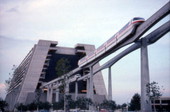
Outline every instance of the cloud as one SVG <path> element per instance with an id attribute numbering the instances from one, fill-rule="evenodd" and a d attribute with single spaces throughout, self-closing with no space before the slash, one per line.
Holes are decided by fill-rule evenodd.
<path id="1" fill-rule="evenodd" d="M 66 0 L 62 1 L 58 0 L 50 0 L 50 2 L 46 0 L 30 0 L 32 1 L 22 3 L 22 2 L 13 3 L 13 4 L 6 5 L 9 12 L 12 11 L 18 11 L 21 13 L 17 14 L 6 14 L 6 13 L 2 15 L 2 19 L 0 23 L 1 24 L 1 28 L 0 32 L 2 36 L 3 35 L 18 38 L 26 38 L 31 40 L 37 40 L 37 37 L 42 38 L 51 38 L 53 39 L 55 37 L 63 39 L 74 38 L 74 40 L 83 40 L 82 42 L 87 42 L 85 41 L 84 40 L 90 40 L 86 38 L 91 38 L 91 40 L 94 38 L 100 38 L 100 40 L 105 38 L 107 34 L 107 32 L 111 31 L 111 29 L 108 31 L 108 29 L 106 25 L 110 24 L 110 22 L 114 22 L 110 19 L 108 20 L 104 19 L 107 17 L 100 16 L 103 14 L 101 14 L 99 6 L 95 5 L 94 1 L 92 4 L 85 6 L 84 3 L 87 4 L 90 2 L 79 2 Z M 103 34 L 101 34 L 102 32 L 102 28 L 106 28 Z M 100 2 L 99 5 L 103 5 Z M 111 36 L 113 35 L 109 35 L 108 38 Z M 61 34 L 60 32 L 65 32 Z M 65 40 L 66 44 L 68 43 Z M 101 36 L 104 35 L 105 33 L 105 36 Z"/>
<path id="2" fill-rule="evenodd" d="M 6 11 L 9 12 L 16 12 L 17 13 L 18 12 L 18 8 L 17 7 L 13 7 L 15 8 L 12 8 Z"/>
<path id="3" fill-rule="evenodd" d="M 125 1 L 116 2 L 112 2 L 98 1 L 97 0 L 93 1 L 80 1 L 72 0 L 74 1 L 66 0 L 49 0 L 51 1 L 43 0 L 37 0 L 21 1 L 19 0 L 15 2 L 10 1 L 9 3 L 4 5 L 4 8 L 10 12 L 18 11 L 20 14 L 8 13 L 3 13 L 0 24 L 1 26 L 0 34 L 3 35 L 16 38 L 26 38 L 32 40 L 37 40 L 40 38 L 45 39 L 49 39 L 60 40 L 66 44 L 68 44 L 67 38 L 72 38 L 72 42 L 91 43 L 97 43 L 97 46 L 113 35 L 119 29 L 130 20 L 131 16 L 124 16 L 123 17 L 124 13 L 118 13 L 118 11 L 125 10 L 120 7 L 112 7 L 112 4 L 120 4 Z M 92 41 L 97 38 L 98 38 L 98 42 Z"/>

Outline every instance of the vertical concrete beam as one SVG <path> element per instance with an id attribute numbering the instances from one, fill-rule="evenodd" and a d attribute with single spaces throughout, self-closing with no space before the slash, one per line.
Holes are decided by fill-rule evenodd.
<path id="1" fill-rule="evenodd" d="M 94 92 L 93 87 L 94 86 L 93 83 L 93 67 L 91 65 L 90 70 L 90 86 L 89 95 L 91 100 L 93 101 Z"/>
<path id="2" fill-rule="evenodd" d="M 75 102 L 77 100 L 78 92 L 78 81 L 76 81 L 75 84 Z"/>
<path id="3" fill-rule="evenodd" d="M 93 66 L 91 66 L 90 69 L 90 82 L 89 93 L 89 97 L 92 101 L 93 103 L 94 99 L 93 96 L 94 98 L 94 90 L 93 77 Z M 92 111 L 94 110 L 94 107 L 93 106 L 89 106 L 89 110 Z"/>
<path id="4" fill-rule="evenodd" d="M 146 86 L 150 81 L 149 73 L 148 58 L 147 42 L 148 41 L 144 38 L 145 39 L 142 39 L 141 55 L 141 111 L 144 112 L 149 112 L 153 111 L 151 109 L 151 103 L 148 96 L 145 94 L 147 94 L 146 91 Z"/>
<path id="5" fill-rule="evenodd" d="M 68 102 L 66 98 L 67 95 L 69 95 L 69 80 L 67 76 L 64 78 L 65 83 L 64 81 L 65 85 L 65 89 L 64 100 L 64 112 L 68 112 L 67 111 L 68 107 L 67 109 Z"/>
<path id="6" fill-rule="evenodd" d="M 112 77 L 111 74 L 112 76 L 111 71 L 111 67 L 109 67 L 108 74 L 108 100 L 112 100 Z"/>
<path id="7" fill-rule="evenodd" d="M 51 87 L 50 95 L 50 99 L 49 102 L 52 103 L 53 95 L 53 88 Z"/>
<path id="8" fill-rule="evenodd" d="M 68 95 L 69 93 L 69 81 L 67 76 L 65 82 L 66 83 L 65 90 L 65 94 Z"/>
<path id="9" fill-rule="evenodd" d="M 47 87 L 47 100 L 49 103 L 49 99 L 50 89 L 51 88 Z"/>
<path id="10" fill-rule="evenodd" d="M 47 102 L 52 103 L 53 90 L 52 86 L 50 87 L 49 96 L 49 101 Z"/>
<path id="11" fill-rule="evenodd" d="M 58 102 L 59 102 L 59 89 L 57 88 L 55 92 L 56 96 L 55 101 Z"/>
<path id="12" fill-rule="evenodd" d="M 86 88 L 87 92 L 86 93 L 86 97 L 89 98 L 89 96 L 90 84 L 89 78 L 87 78 L 86 83 Z"/>
<path id="13" fill-rule="evenodd" d="M 49 87 L 48 85 L 47 96 L 47 101 L 50 103 L 52 103 L 52 101 L 53 89 L 51 85 Z"/>

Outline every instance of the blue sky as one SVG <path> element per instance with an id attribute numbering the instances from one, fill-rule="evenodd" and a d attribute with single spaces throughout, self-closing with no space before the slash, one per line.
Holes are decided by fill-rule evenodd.
<path id="1" fill-rule="evenodd" d="M 74 45 L 78 43 L 93 44 L 97 47 L 99 46 L 107 40 L 126 24 L 131 18 L 136 17 L 143 17 L 147 19 L 170 0 L 100 0 L 26 0 L 28 1 L 20 0 L 0 0 L 0 97 L 4 97 L 4 81 L 10 76 L 8 75 L 11 71 L 12 65 L 19 65 L 19 64 L 33 46 L 39 39 L 52 40 L 58 41 L 60 46 L 74 47 Z M 120 104 L 125 102 L 129 102 L 131 98 L 136 92 L 140 93 L 140 50 L 138 50 L 125 57 L 117 63 L 112 67 L 113 79 L 113 100 Z M 149 46 L 149 57 L 150 71 L 151 81 L 156 81 L 165 88 L 164 92 L 164 96 L 170 96 L 170 69 L 170 42 L 169 33 L 156 43 L 156 44 Z M 106 86 L 107 88 L 107 70 L 103 70 L 103 74 Z M 168 15 L 160 24 L 170 19 Z M 120 51 L 117 51 L 116 53 L 108 57 L 106 60 L 112 57 Z"/>

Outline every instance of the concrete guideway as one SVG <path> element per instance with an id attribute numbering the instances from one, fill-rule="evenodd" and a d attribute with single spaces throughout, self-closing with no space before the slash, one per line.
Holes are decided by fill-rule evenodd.
<path id="1" fill-rule="evenodd" d="M 42 87 L 51 88 L 52 86 L 59 85 L 60 81 L 64 79 L 64 77 L 67 77 L 69 79 L 67 80 L 70 84 L 70 82 L 79 81 L 85 79 L 90 79 L 88 82 L 90 87 L 88 88 L 90 91 L 88 96 L 92 99 L 93 99 L 93 75 L 94 75 L 98 72 L 104 69 L 109 68 L 109 76 L 111 80 L 111 66 L 114 64 L 123 57 L 135 50 L 139 48 L 141 48 L 141 109 L 143 112 L 147 112 L 151 110 L 151 106 L 150 103 L 145 102 L 150 100 L 148 98 L 146 95 L 146 84 L 149 83 L 149 72 L 148 61 L 147 46 L 154 43 L 158 40 L 164 35 L 170 31 L 170 21 L 167 22 L 149 34 L 141 39 L 139 39 L 140 37 L 159 21 L 170 13 L 170 2 L 169 2 L 159 10 L 148 19 L 141 25 L 137 28 L 136 33 L 136 34 L 129 39 L 122 43 L 118 46 L 100 57 L 100 59 L 96 60 L 90 64 L 85 66 L 84 68 L 77 68 L 70 72 L 66 74 L 43 85 Z M 94 71 L 93 70 L 93 66 L 97 63 L 102 59 L 111 54 L 122 47 L 131 43 L 134 42 L 135 40 L 135 43 L 119 54 L 111 59 L 101 66 L 98 70 Z M 77 77 L 76 73 L 77 74 L 85 68 L 90 68 L 89 73 L 81 77 Z M 108 89 L 108 99 L 111 100 L 112 98 L 112 90 L 110 89 Z M 109 83 L 108 88 L 112 88 L 111 82 L 113 81 L 109 80 Z M 51 98 L 50 95 L 49 98 Z"/>
<path id="2" fill-rule="evenodd" d="M 163 18 L 169 14 L 170 12 L 170 2 L 169 2 L 159 10 L 148 19 L 141 25 L 138 27 L 135 35 L 125 42 L 121 44 L 121 45 L 111 52 L 112 53 L 117 50 L 126 45 L 133 42 L 135 40 L 139 38 L 154 25 L 158 22 Z M 69 77 L 73 77 L 74 75 L 79 73 L 82 69 L 78 67 L 78 68 L 75 69 L 64 75 L 67 75 Z M 43 85 L 42 87 L 45 86 L 47 86 L 53 83 L 55 83 L 59 81 L 65 77 L 63 76 L 60 77 L 49 82 Z M 96 61 L 95 63 L 97 63 Z"/>

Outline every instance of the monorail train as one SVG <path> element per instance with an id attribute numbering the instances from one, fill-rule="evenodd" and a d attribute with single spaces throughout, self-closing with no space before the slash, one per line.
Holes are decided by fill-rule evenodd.
<path id="1" fill-rule="evenodd" d="M 80 67 L 81 67 L 90 62 L 96 58 L 97 58 L 102 55 L 102 54 L 106 52 L 115 46 L 119 43 L 126 39 L 130 36 L 134 35 L 136 31 L 137 27 L 145 21 L 145 19 L 140 17 L 136 17 L 134 18 L 130 21 L 118 32 L 103 44 L 98 48 L 94 51 L 89 54 L 78 61 L 79 68 Z"/>

